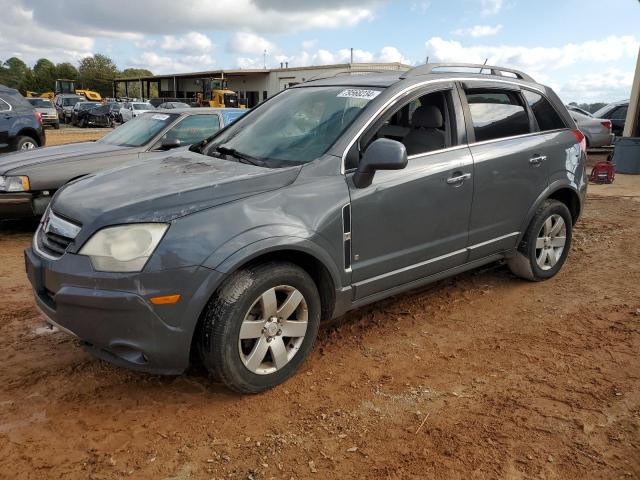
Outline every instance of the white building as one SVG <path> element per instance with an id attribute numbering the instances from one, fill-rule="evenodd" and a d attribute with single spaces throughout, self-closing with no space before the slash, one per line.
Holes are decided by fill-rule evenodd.
<path id="1" fill-rule="evenodd" d="M 113 85 L 115 97 L 129 97 L 129 90 L 132 85 L 137 85 L 136 92 L 142 91 L 142 97 L 149 99 L 152 85 L 156 86 L 159 98 L 169 98 L 193 100 L 198 92 L 203 92 L 203 81 L 214 78 L 223 78 L 227 80 L 229 89 L 238 93 L 239 97 L 246 99 L 247 107 L 252 107 L 276 93 L 289 87 L 316 77 L 332 76 L 342 72 L 395 70 L 402 71 L 408 70 L 411 66 L 400 63 L 348 63 L 330 65 L 268 69 L 250 69 L 218 70 L 166 75 L 158 75 L 134 78 L 115 78 Z"/>

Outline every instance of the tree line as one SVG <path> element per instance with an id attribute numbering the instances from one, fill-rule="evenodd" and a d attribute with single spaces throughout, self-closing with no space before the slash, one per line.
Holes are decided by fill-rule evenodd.
<path id="1" fill-rule="evenodd" d="M 146 76 L 152 75 L 151 71 L 144 69 L 127 68 L 121 71 L 112 59 L 102 54 L 97 54 L 86 57 L 79 61 L 77 66 L 67 62 L 55 64 L 47 58 L 42 58 L 36 61 L 33 67 L 29 67 L 24 61 L 16 57 L 12 57 L 0 63 L 0 84 L 17 89 L 23 94 L 29 91 L 40 93 L 54 91 L 55 79 L 63 79 L 74 80 L 77 88 L 82 88 L 99 92 L 104 97 L 112 96 L 112 85 L 115 78 Z M 130 84 L 129 89 L 129 95 L 133 97 L 140 97 L 139 84 Z"/>

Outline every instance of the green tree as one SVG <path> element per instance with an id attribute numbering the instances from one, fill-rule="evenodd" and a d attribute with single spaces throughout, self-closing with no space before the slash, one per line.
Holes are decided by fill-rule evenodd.
<path id="1" fill-rule="evenodd" d="M 122 71 L 117 77 L 124 78 L 136 78 L 148 76 L 152 76 L 154 74 L 152 72 L 146 69 L 131 68 L 127 68 Z M 140 86 L 138 82 L 129 84 L 128 91 L 130 97 L 141 97 Z M 150 84 L 150 97 L 158 97 L 158 89 L 156 84 Z M 122 86 L 119 93 L 124 96 L 124 86 Z M 145 94 L 146 92 L 146 84 L 145 86 Z"/>
<path id="2" fill-rule="evenodd" d="M 83 88 L 97 91 L 103 96 L 111 96 L 113 81 L 118 73 L 118 69 L 113 60 L 106 56 L 101 54 L 94 54 L 96 55 L 83 58 L 79 63 L 78 74 L 78 78 Z"/>
<path id="3" fill-rule="evenodd" d="M 56 65 L 56 78 L 72 80 L 78 80 L 78 69 L 72 64 L 67 62 L 63 62 Z"/>
<path id="4" fill-rule="evenodd" d="M 37 61 L 32 70 L 33 75 L 29 86 L 29 90 L 33 90 L 39 92 L 53 91 L 55 86 L 55 81 L 57 77 L 57 70 L 55 64 L 46 58 L 42 58 Z"/>
<path id="5" fill-rule="evenodd" d="M 5 85 L 12 88 L 21 89 L 23 88 L 28 76 L 30 73 L 29 67 L 20 59 L 16 57 L 11 57 L 3 63 L 0 69 L 0 82 Z"/>

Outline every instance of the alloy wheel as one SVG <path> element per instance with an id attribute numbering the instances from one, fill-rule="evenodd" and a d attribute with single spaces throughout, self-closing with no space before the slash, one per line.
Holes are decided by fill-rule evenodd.
<path id="1" fill-rule="evenodd" d="M 559 214 L 553 214 L 545 220 L 536 238 L 536 261 L 538 266 L 543 270 L 550 270 L 557 264 L 561 257 L 565 247 L 567 239 L 567 228 L 564 220 Z"/>
<path id="2" fill-rule="evenodd" d="M 25 141 L 21 146 L 21 150 L 25 150 L 32 149 L 36 148 L 36 146 L 33 142 L 29 141 Z"/>
<path id="3" fill-rule="evenodd" d="M 281 285 L 269 289 L 257 298 L 245 316 L 240 331 L 238 343 L 240 357 L 245 367 L 253 373 L 263 375 L 274 373 L 282 368 L 293 358 L 300 348 L 304 340 L 308 324 L 308 309 L 306 300 L 300 291 L 292 286 Z"/>

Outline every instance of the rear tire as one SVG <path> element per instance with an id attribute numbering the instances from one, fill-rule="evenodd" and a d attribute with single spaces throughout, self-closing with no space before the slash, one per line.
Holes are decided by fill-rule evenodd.
<path id="1" fill-rule="evenodd" d="M 507 261 L 510 270 L 518 277 L 531 281 L 542 281 L 553 277 L 559 272 L 567 258 L 571 244 L 572 236 L 572 216 L 566 205 L 556 200 L 547 199 L 538 209 L 524 235 L 516 254 Z"/>
<path id="2" fill-rule="evenodd" d="M 27 136 L 21 136 L 16 139 L 15 146 L 15 150 L 27 150 L 36 148 L 40 145 L 31 137 Z"/>
<path id="3" fill-rule="evenodd" d="M 206 369 L 217 379 L 233 390 L 243 393 L 258 393 L 282 383 L 295 373 L 312 349 L 317 335 L 321 312 L 321 302 L 315 283 L 305 271 L 293 264 L 271 262 L 240 270 L 232 275 L 210 301 L 203 314 L 197 345 L 199 356 Z"/>
<path id="4" fill-rule="evenodd" d="M 58 130 L 59 128 L 60 130 L 60 123 L 58 122 L 54 124 L 54 129 Z"/>

